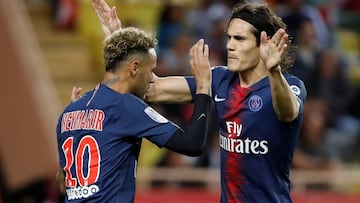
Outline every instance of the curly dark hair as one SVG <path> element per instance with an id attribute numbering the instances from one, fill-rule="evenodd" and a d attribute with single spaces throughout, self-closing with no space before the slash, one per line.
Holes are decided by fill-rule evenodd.
<path id="1" fill-rule="evenodd" d="M 280 17 L 279 17 L 270 9 L 264 4 L 252 3 L 247 2 L 243 2 L 234 6 L 228 25 L 229 27 L 231 20 L 236 18 L 241 19 L 251 24 L 255 29 L 250 30 L 256 38 L 256 43 L 258 47 L 260 44 L 260 40 L 261 32 L 264 31 L 266 32 L 268 37 L 272 37 L 276 33 L 278 29 L 282 28 L 287 31 L 287 27 Z M 286 71 L 293 65 L 295 58 L 295 50 L 296 46 L 292 45 L 291 37 L 290 36 L 287 43 L 288 47 L 286 51 L 280 64 L 282 71 Z"/>
<path id="2" fill-rule="evenodd" d="M 109 37 L 105 40 L 104 53 L 105 71 L 110 72 L 115 71 L 119 63 L 125 60 L 130 56 L 138 54 L 144 55 L 148 54 L 149 49 L 155 48 L 157 44 L 157 40 L 154 34 L 150 33 L 138 28 L 132 27 L 126 27 L 115 32 Z"/>

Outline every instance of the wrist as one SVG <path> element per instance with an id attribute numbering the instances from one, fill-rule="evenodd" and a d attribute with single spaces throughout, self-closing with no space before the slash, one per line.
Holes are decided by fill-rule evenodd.
<path id="1" fill-rule="evenodd" d="M 281 66 L 280 65 L 276 65 L 274 66 L 269 69 L 268 68 L 268 72 L 271 76 L 271 74 L 277 74 L 281 73 Z"/>
<path id="2" fill-rule="evenodd" d="M 197 85 L 196 90 L 196 94 L 205 94 L 210 95 L 210 83 L 199 83 L 201 84 Z"/>

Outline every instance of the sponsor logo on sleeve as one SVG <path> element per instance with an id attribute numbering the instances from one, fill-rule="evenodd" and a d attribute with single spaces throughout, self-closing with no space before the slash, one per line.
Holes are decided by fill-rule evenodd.
<path id="1" fill-rule="evenodd" d="M 295 85 L 291 85 L 290 87 L 293 93 L 298 96 L 300 95 L 301 91 L 299 87 Z"/>
<path id="2" fill-rule="evenodd" d="M 144 112 L 153 120 L 156 122 L 161 123 L 167 123 L 168 121 L 168 119 L 167 119 L 160 114 L 152 108 L 150 107 L 146 107 L 148 108 L 145 108 Z"/>

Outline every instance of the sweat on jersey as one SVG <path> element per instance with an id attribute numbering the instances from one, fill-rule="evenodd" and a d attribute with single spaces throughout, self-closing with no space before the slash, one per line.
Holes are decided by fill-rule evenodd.
<path id="1" fill-rule="evenodd" d="M 292 123 L 287 123 L 279 121 L 273 108 L 269 81 L 268 76 L 262 79 L 251 87 L 245 88 L 240 87 L 239 77 L 238 73 L 230 72 L 225 66 L 220 66 L 212 68 L 212 93 L 218 119 L 219 135 L 221 152 L 221 203 L 288 203 L 292 202 L 290 195 L 290 187 L 289 172 L 296 143 L 301 128 L 303 107 L 306 96 L 306 90 L 303 82 L 294 76 L 285 73 L 284 76 L 297 98 L 300 105 L 300 111 L 298 116 Z M 196 88 L 196 83 L 194 77 L 186 77 L 188 84 L 194 97 Z"/>
<path id="2" fill-rule="evenodd" d="M 82 98 L 74 102 L 67 106 L 59 118 L 56 130 L 57 134 L 58 149 L 60 165 L 65 171 L 65 181 L 67 197 L 65 202 L 100 202 L 123 203 L 130 203 L 134 201 L 137 162 L 141 145 L 142 138 L 148 139 L 159 147 L 163 147 L 170 138 L 179 127 L 162 116 L 144 102 L 137 97 L 131 94 L 120 94 L 116 92 L 104 85 L 98 84 L 95 89 L 84 94 Z"/>

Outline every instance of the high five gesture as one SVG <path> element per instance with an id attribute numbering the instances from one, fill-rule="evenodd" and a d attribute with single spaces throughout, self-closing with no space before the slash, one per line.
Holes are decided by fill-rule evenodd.
<path id="1" fill-rule="evenodd" d="M 110 8 L 108 4 L 103 0 L 92 0 L 92 5 L 98 17 L 103 31 L 106 37 L 110 36 L 113 32 L 117 30 L 122 28 L 122 25 L 120 20 L 117 15 L 116 8 L 117 7 L 114 7 Z"/>

